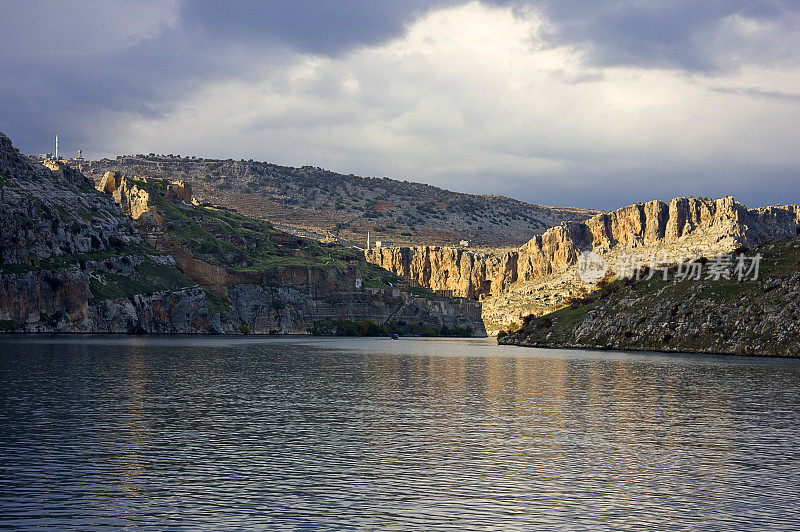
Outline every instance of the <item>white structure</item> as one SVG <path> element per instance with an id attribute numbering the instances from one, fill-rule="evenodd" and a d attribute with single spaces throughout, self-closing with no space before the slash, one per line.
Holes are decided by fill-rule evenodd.
<path id="1" fill-rule="evenodd" d="M 55 135 L 55 158 L 57 161 L 58 157 L 58 135 Z"/>
<path id="2" fill-rule="evenodd" d="M 379 240 L 375 242 L 376 249 L 377 248 L 381 248 L 383 244 L 382 241 Z"/>
<path id="3" fill-rule="evenodd" d="M 370 248 L 370 233 L 368 230 L 367 242 L 366 249 L 369 250 Z"/>
<path id="4" fill-rule="evenodd" d="M 463 247 L 469 247 L 470 243 L 468 240 L 461 240 L 459 245 Z"/>

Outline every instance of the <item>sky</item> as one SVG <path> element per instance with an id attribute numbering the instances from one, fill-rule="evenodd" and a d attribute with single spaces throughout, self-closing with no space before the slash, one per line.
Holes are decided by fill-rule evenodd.
<path id="1" fill-rule="evenodd" d="M 800 1 L 686 0 L 541 0 L 424 1 L 420 0 L 106 1 L 0 1 L 0 129 L 25 153 L 52 152 L 53 136 L 59 134 L 61 154 L 72 155 L 78 147 L 90 158 L 152 152 L 265 161 L 294 166 L 313 165 L 344 173 L 423 182 L 462 192 L 505 195 L 540 204 L 612 209 L 634 202 L 685 196 L 734 197 L 751 207 L 800 201 Z"/>

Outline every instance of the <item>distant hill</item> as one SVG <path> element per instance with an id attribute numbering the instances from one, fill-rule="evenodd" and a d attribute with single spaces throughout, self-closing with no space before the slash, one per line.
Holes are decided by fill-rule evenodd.
<path id="1" fill-rule="evenodd" d="M 373 241 L 380 240 L 394 244 L 428 244 L 453 245 L 467 239 L 474 246 L 516 246 L 564 221 L 579 221 L 590 217 L 599 211 L 535 205 L 501 196 L 473 195 L 453 192 L 429 185 L 385 178 L 370 178 L 341 174 L 315 167 L 296 168 L 249 160 L 220 160 L 149 154 L 127 156 L 80 163 L 77 168 L 98 183 L 105 171 L 118 170 L 133 178 L 152 177 L 188 180 L 201 200 L 235 209 L 241 213 L 269 220 L 279 228 L 313 238 L 338 237 L 346 243 L 364 248 L 368 230 Z"/>

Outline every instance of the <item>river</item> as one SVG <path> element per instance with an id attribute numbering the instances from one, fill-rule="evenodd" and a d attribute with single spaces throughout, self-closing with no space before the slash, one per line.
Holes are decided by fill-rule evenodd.
<path id="1" fill-rule="evenodd" d="M 0 341 L 0 528 L 98 529 L 123 526 L 143 530 L 183 529 L 492 530 L 647 530 L 798 529 L 800 521 L 800 360 L 531 349 L 496 345 L 493 340 L 206 337 L 1 336 Z"/>

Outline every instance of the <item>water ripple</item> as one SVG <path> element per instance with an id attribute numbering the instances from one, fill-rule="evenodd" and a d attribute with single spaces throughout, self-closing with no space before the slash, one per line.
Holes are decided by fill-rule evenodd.
<path id="1" fill-rule="evenodd" d="M 93 337 L 64 339 L 4 337 L 0 343 L 0 528 L 140 529 L 457 530 L 645 530 L 798 529 L 800 469 L 800 363 L 793 361 L 516 349 L 479 341 L 144 339 Z"/>

